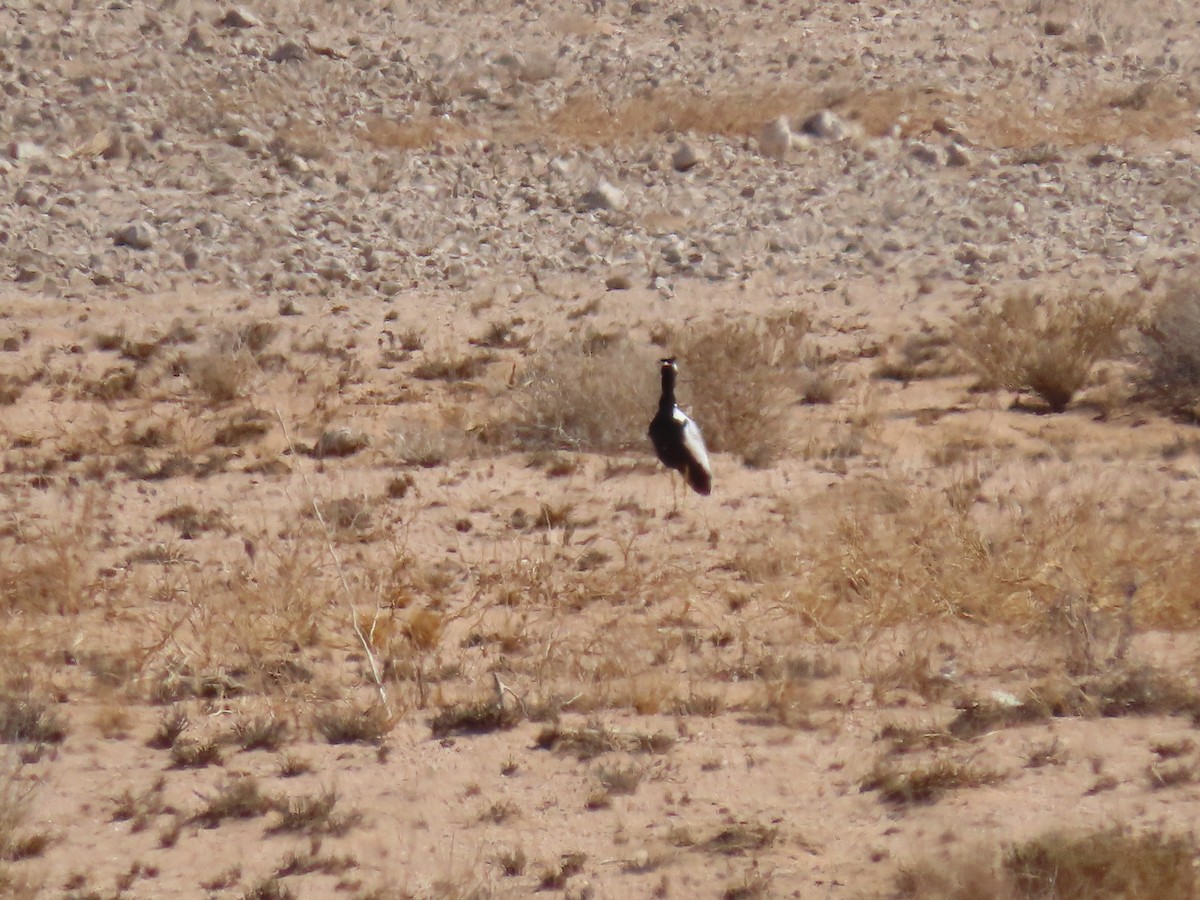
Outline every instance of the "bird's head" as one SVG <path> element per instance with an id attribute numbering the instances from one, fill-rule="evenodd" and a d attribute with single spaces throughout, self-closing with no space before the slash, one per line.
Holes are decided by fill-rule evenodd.
<path id="1" fill-rule="evenodd" d="M 670 357 L 659 360 L 663 369 L 668 369 L 672 371 L 677 371 L 676 358 L 674 357 Z"/>

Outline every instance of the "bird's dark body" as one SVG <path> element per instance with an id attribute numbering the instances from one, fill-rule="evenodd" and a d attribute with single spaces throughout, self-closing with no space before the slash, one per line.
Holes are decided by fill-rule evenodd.
<path id="1" fill-rule="evenodd" d="M 683 445 L 683 437 L 685 424 L 674 417 L 675 408 L 666 411 L 660 410 L 651 422 L 648 433 L 660 461 L 667 467 L 681 473 L 690 486 L 701 495 L 709 495 L 711 491 L 711 476 L 709 472 L 698 465 Z"/>
<path id="2" fill-rule="evenodd" d="M 650 423 L 648 434 L 660 461 L 667 467 L 681 473 L 689 485 L 698 493 L 706 496 L 711 493 L 712 479 L 705 447 L 698 427 L 676 404 L 674 395 L 675 371 L 674 360 L 662 360 L 662 391 L 658 411 Z"/>

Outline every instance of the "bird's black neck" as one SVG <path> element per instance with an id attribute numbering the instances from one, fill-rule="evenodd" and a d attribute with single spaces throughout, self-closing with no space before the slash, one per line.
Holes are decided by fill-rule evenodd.
<path id="1" fill-rule="evenodd" d="M 660 411 L 670 411 L 676 406 L 675 395 L 675 389 L 676 373 L 674 367 L 667 365 L 663 365 L 661 372 L 661 376 L 662 392 L 660 398 L 659 407 Z"/>

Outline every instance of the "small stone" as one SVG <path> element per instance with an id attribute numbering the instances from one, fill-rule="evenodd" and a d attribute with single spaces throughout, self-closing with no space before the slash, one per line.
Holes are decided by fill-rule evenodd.
<path id="1" fill-rule="evenodd" d="M 595 187 L 585 193 L 580 197 L 579 204 L 583 211 L 601 210 L 618 211 L 625 209 L 628 204 L 628 200 L 624 192 L 602 178 Z"/>
<path id="2" fill-rule="evenodd" d="M 141 221 L 132 223 L 115 230 L 112 235 L 115 246 L 126 246 L 132 249 L 143 251 L 151 248 L 158 237 L 156 230 L 150 225 Z"/>
<path id="3" fill-rule="evenodd" d="M 183 49 L 193 52 L 211 52 L 213 48 L 212 44 L 213 36 L 208 27 L 202 23 L 198 23 L 190 28 L 186 37 L 182 44 Z"/>
<path id="4" fill-rule="evenodd" d="M 9 144 L 8 149 L 8 154 L 11 159 L 15 161 L 27 161 L 44 157 L 46 153 L 45 149 L 40 145 L 36 143 L 28 141 L 14 141 Z"/>
<path id="5" fill-rule="evenodd" d="M 672 166 L 676 171 L 683 172 L 687 171 L 693 168 L 702 161 L 702 156 L 693 146 L 687 143 L 681 143 L 675 150 L 672 155 Z"/>
<path id="6" fill-rule="evenodd" d="M 911 155 L 920 162 L 934 166 L 940 166 L 944 162 L 942 153 L 939 148 L 925 143 L 915 143 L 910 150 Z"/>
<path id="7" fill-rule="evenodd" d="M 185 268 L 190 271 L 195 270 L 198 266 L 200 257 L 198 252 L 194 247 L 190 247 L 184 250 L 182 257 Z"/>
<path id="8" fill-rule="evenodd" d="M 35 190 L 28 185 L 22 185 L 16 192 L 14 196 L 14 200 L 17 206 L 30 207 L 41 210 L 46 208 L 48 204 L 48 199 L 45 194 Z"/>
<path id="9" fill-rule="evenodd" d="M 627 271 L 622 270 L 610 273 L 605 281 L 605 286 L 608 291 L 615 291 L 628 290 L 632 288 L 632 279 Z"/>
<path id="10" fill-rule="evenodd" d="M 352 280 L 350 271 L 342 261 L 334 257 L 325 257 L 316 268 L 316 274 L 326 281 L 335 282 L 345 285 Z"/>
<path id="11" fill-rule="evenodd" d="M 1064 18 L 1056 17 L 1047 19 L 1043 25 L 1044 33 L 1048 36 L 1060 36 L 1066 33 L 1070 28 L 1072 23 Z"/>
<path id="12" fill-rule="evenodd" d="M 237 6 L 229 8 L 223 16 L 216 21 L 217 25 L 230 28 L 246 29 L 261 26 L 261 21 L 251 13 Z"/>
<path id="13" fill-rule="evenodd" d="M 306 56 L 305 49 L 299 44 L 294 41 L 286 40 L 277 46 L 268 57 L 269 61 L 277 63 L 289 61 L 303 61 Z"/>
<path id="14" fill-rule="evenodd" d="M 969 149 L 965 146 L 955 141 L 950 143 L 947 148 L 946 155 L 947 164 L 954 167 L 966 167 L 971 165 L 973 161 L 973 157 Z"/>
<path id="15" fill-rule="evenodd" d="M 784 159 L 791 148 L 793 137 L 788 120 L 783 115 L 762 126 L 758 140 L 760 152 L 767 157 L 778 160 Z"/>
<path id="16" fill-rule="evenodd" d="M 124 136 L 120 132 L 114 131 L 109 136 L 108 143 L 100 153 L 100 157 L 110 161 L 122 158 L 126 152 Z"/>
<path id="17" fill-rule="evenodd" d="M 254 154 L 264 153 L 269 142 L 266 136 L 248 127 L 242 127 L 232 134 L 227 142 L 232 146 L 244 149 Z"/>
<path id="18" fill-rule="evenodd" d="M 847 138 L 850 134 L 850 128 L 842 118 L 827 108 L 814 114 L 804 121 L 800 130 L 804 133 L 820 139 L 839 141 Z"/>
<path id="19" fill-rule="evenodd" d="M 1109 145 L 1104 145 L 1087 158 L 1088 164 L 1094 167 L 1119 162 L 1124 159 L 1124 153 L 1123 149 L 1117 146 Z"/>

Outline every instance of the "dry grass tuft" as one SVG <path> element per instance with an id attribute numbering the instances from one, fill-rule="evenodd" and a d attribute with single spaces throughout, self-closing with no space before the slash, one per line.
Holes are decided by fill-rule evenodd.
<path id="1" fill-rule="evenodd" d="M 728 856 L 739 856 L 764 849 L 774 844 L 778 837 L 778 829 L 756 823 L 739 823 L 724 828 L 704 840 L 693 845 L 694 850 Z"/>
<path id="2" fill-rule="evenodd" d="M 449 382 L 466 381 L 476 379 L 486 371 L 487 366 L 494 358 L 490 352 L 474 354 L 438 353 L 428 355 L 412 369 L 413 377 L 423 380 L 432 381 L 437 380 Z"/>
<path id="3" fill-rule="evenodd" d="M 339 797 L 337 791 L 330 787 L 316 794 L 282 799 L 275 803 L 280 816 L 279 821 L 269 829 L 269 833 L 343 836 L 362 821 L 362 815 L 356 811 L 336 812 Z"/>
<path id="4" fill-rule="evenodd" d="M 290 729 L 287 721 L 271 713 L 261 715 L 241 718 L 235 724 L 230 739 L 244 751 L 261 750 L 275 751 L 281 748 L 289 736 Z"/>
<path id="5" fill-rule="evenodd" d="M 0 612 L 9 615 L 15 613 L 42 615 L 73 615 L 83 610 L 97 593 L 92 588 L 91 549 L 97 528 L 93 498 L 88 495 L 78 514 L 54 531 L 35 526 L 23 527 L 21 539 L 15 546 L 0 545 Z"/>
<path id="6" fill-rule="evenodd" d="M 171 769 L 193 769 L 206 768 L 213 765 L 219 766 L 223 764 L 219 746 L 215 740 L 196 740 L 182 739 L 175 742 L 170 751 Z"/>
<path id="7" fill-rule="evenodd" d="M 309 874 L 315 872 L 327 875 L 337 875 L 357 867 L 358 863 L 354 858 L 346 854 L 320 854 L 320 842 L 318 838 L 313 838 L 309 848 L 290 852 L 273 873 L 275 878 Z"/>
<path id="8" fill-rule="evenodd" d="M 261 370 L 263 352 L 276 335 L 278 327 L 271 322 L 261 321 L 236 328 L 227 328 L 214 335 L 207 349 L 186 359 L 182 364 L 194 390 L 211 404 L 225 404 L 244 396 Z"/>
<path id="9" fill-rule="evenodd" d="M 882 759 L 860 783 L 861 791 L 879 791 L 881 800 L 893 806 L 906 806 L 934 803 L 949 791 L 993 784 L 1003 779 L 1002 774 L 953 759 L 948 756 L 938 756 L 926 765 L 919 764 L 902 768 Z"/>
<path id="10" fill-rule="evenodd" d="M 1121 827 L 1082 835 L 1053 832 L 1013 847 L 1005 854 L 1003 868 L 1014 893 L 1023 897 L 1049 897 L 1076 900 L 1098 897 L 1121 897 L 1127 900 L 1170 900 L 1195 897 L 1199 887 L 1194 862 L 1196 848 L 1190 840 L 1181 836 L 1166 836 L 1160 833 L 1136 835 Z"/>
<path id="11" fill-rule="evenodd" d="M 204 806 L 191 817 L 191 821 L 209 829 L 218 827 L 225 819 L 247 819 L 265 815 L 276 808 L 277 802 L 260 789 L 257 779 L 249 776 L 232 778 L 219 787 L 216 793 L 206 800 Z"/>
<path id="12" fill-rule="evenodd" d="M 556 890 L 560 891 L 564 889 L 568 880 L 572 877 L 582 872 L 588 856 L 581 852 L 571 852 L 563 854 L 558 863 L 546 869 L 539 882 L 539 890 L 545 891 Z"/>
<path id="13" fill-rule="evenodd" d="M 65 739 L 67 732 L 65 723 L 57 712 L 46 701 L 36 698 L 25 692 L 4 692 L 0 697 L 0 743 L 59 744 Z"/>
<path id="14" fill-rule="evenodd" d="M 460 703 L 442 708 L 429 723 L 433 737 L 440 738 L 454 734 L 480 734 L 513 728 L 520 720 L 521 716 L 517 710 L 507 707 L 495 697 L 490 696 L 479 700 Z"/>
<path id="15" fill-rule="evenodd" d="M 531 450 L 555 448 L 598 452 L 619 450 L 642 443 L 656 403 L 658 371 L 654 355 L 623 338 L 595 338 L 557 344 L 536 353 L 514 389 L 512 410 L 508 419 L 493 426 L 501 441 L 516 449 Z"/>
<path id="16" fill-rule="evenodd" d="M 1200 422 L 1200 290 L 1192 279 L 1180 279 L 1169 287 L 1141 330 L 1137 356 L 1141 366 L 1140 387 L 1151 402 L 1168 413 L 1193 422 Z"/>
<path id="17" fill-rule="evenodd" d="M 702 428 L 709 450 L 737 454 L 747 466 L 766 467 L 783 453 L 789 443 L 785 413 L 796 402 L 829 400 L 836 391 L 821 362 L 809 349 L 805 341 L 811 323 L 805 312 L 793 310 L 750 322 L 743 319 L 702 325 L 673 337 L 674 352 L 681 360 L 681 405 L 685 405 L 690 393 L 690 413 Z"/>
<path id="18" fill-rule="evenodd" d="M 395 718 L 381 704 L 373 703 L 365 706 L 348 703 L 333 704 L 314 715 L 313 724 L 318 733 L 330 744 L 364 743 L 377 745 L 383 742 L 394 726 Z"/>
<path id="19" fill-rule="evenodd" d="M 156 817 L 174 812 L 166 803 L 163 796 L 166 785 L 166 779 L 160 776 L 150 787 L 137 794 L 130 788 L 126 788 L 112 800 L 113 806 L 112 821 L 130 821 L 131 831 L 135 833 L 144 831 Z"/>
<path id="20" fill-rule="evenodd" d="M 1132 304 L 1095 291 L 1055 297 L 1029 293 L 1011 294 L 999 303 L 986 307 L 967 320 L 959 330 L 958 341 L 986 385 L 1038 395 L 1052 412 L 1063 412 L 1087 381 L 1097 363 L 1116 354 L 1122 334 L 1135 321 Z"/>
<path id="21" fill-rule="evenodd" d="M 147 746 L 156 749 L 171 749 L 190 724 L 186 711 L 181 707 L 173 707 L 162 715 L 151 737 L 147 742 Z"/>
<path id="22" fill-rule="evenodd" d="M 551 749 L 561 753 L 570 753 L 583 762 L 613 751 L 636 752 L 658 754 L 666 753 L 674 744 L 674 739 L 664 734 L 631 733 L 619 732 L 598 724 L 589 724 L 583 728 L 575 729 L 555 725 L 544 728 L 536 738 L 535 746 L 540 749 Z"/>
<path id="23" fill-rule="evenodd" d="M 26 827 L 33 805 L 33 787 L 21 783 L 19 767 L 10 769 L 0 776 L 0 862 L 14 862 L 41 856 L 50 845 L 53 837 L 47 830 L 30 830 Z M 0 893 L 5 889 L 5 870 L 0 868 Z"/>

